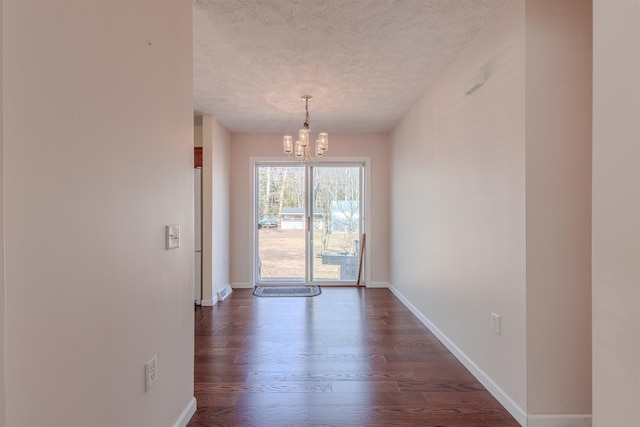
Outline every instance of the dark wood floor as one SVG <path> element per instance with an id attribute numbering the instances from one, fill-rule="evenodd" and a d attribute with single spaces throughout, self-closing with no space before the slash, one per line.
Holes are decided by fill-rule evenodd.
<path id="1" fill-rule="evenodd" d="M 386 426 L 515 427 L 519 425 L 445 347 L 386 289 L 325 288 L 318 297 L 262 298 L 254 297 L 249 289 L 235 290 L 228 299 L 212 307 L 196 308 L 195 375 L 195 393 L 198 409 L 188 426 Z"/>

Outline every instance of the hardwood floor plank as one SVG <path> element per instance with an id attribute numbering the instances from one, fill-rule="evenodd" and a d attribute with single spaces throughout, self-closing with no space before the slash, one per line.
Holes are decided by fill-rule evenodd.
<path id="1" fill-rule="evenodd" d="M 300 405 L 309 407 L 314 406 L 334 406 L 383 405 L 396 405 L 405 404 L 426 405 L 425 393 L 417 393 L 408 392 L 404 393 L 396 392 L 332 392 L 319 394 L 315 393 L 240 393 L 236 404 L 240 406 L 267 406 L 276 404 L 293 406 L 294 405 Z"/>
<path id="2" fill-rule="evenodd" d="M 387 381 L 416 380 L 414 373 L 410 371 L 389 372 L 385 371 L 346 372 L 310 372 L 302 371 L 300 372 L 251 372 L 247 377 L 247 381 L 320 381 Z"/>
<path id="3" fill-rule="evenodd" d="M 361 427 L 417 426 L 462 427 L 515 427 L 519 425 L 509 414 L 410 311 L 386 289 L 325 288 L 321 295 L 313 298 L 256 298 L 249 289 L 236 289 L 229 298 L 213 307 L 197 307 L 195 311 L 195 393 L 198 408 L 188 427 L 232 426 Z"/>
<path id="4" fill-rule="evenodd" d="M 204 389 L 205 388 L 201 388 L 196 392 L 198 396 L 197 405 L 200 407 L 231 407 L 235 405 L 238 400 L 240 393 L 229 393 L 227 392 L 223 393 L 209 392 Z"/>
<path id="5" fill-rule="evenodd" d="M 310 421 L 331 422 L 331 425 L 342 425 L 342 423 L 356 421 L 367 427 L 374 422 L 386 424 L 390 426 L 400 426 L 406 423 L 420 423 L 424 426 L 461 426 L 470 427 L 503 425 L 509 419 L 502 414 L 492 410 L 480 411 L 464 411 L 451 407 L 430 407 L 426 405 L 408 405 L 387 405 L 383 406 L 365 405 L 359 406 L 355 405 L 342 407 L 338 411 L 330 407 L 313 407 L 309 408 Z M 512 426 L 514 424 L 506 424 Z"/>
<path id="6" fill-rule="evenodd" d="M 249 423 L 262 423 L 267 422 L 273 426 L 279 426 L 285 423 L 290 423 L 297 426 L 301 422 L 307 422 L 309 418 L 309 410 L 303 406 L 291 406 L 279 405 L 277 406 L 253 407 L 239 407 L 235 406 L 223 407 L 205 407 L 198 409 L 188 426 L 207 426 L 222 422 L 235 425 Z"/>
<path id="7" fill-rule="evenodd" d="M 400 392 L 396 381 L 335 381 L 331 383 L 332 391 L 344 393 L 364 393 L 368 391 L 379 392 Z"/>
<path id="8" fill-rule="evenodd" d="M 386 361 L 385 355 L 381 354 L 325 354 L 299 353 L 294 351 L 290 353 L 267 354 L 261 353 L 244 353 L 237 356 L 234 361 L 235 364 L 245 364 L 249 365 L 262 364 L 267 364 L 271 365 L 280 364 L 301 364 L 308 365 L 316 362 L 325 363 L 336 363 L 334 364 L 357 362 L 363 361 L 382 362 Z"/>
<path id="9" fill-rule="evenodd" d="M 398 388 L 402 391 L 445 392 L 457 392 L 480 391 L 484 391 L 485 389 L 480 383 L 474 380 L 470 381 L 457 381 L 453 379 L 451 380 L 427 381 L 410 381 L 412 382 L 404 381 L 398 382 Z"/>

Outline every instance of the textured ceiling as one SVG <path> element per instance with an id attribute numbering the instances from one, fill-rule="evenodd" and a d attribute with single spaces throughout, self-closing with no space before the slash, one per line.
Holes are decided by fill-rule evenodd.
<path id="1" fill-rule="evenodd" d="M 308 94 L 314 97 L 309 106 L 312 132 L 388 132 L 424 93 L 445 67 L 509 0 L 192 0 L 194 33 L 194 107 L 197 114 L 211 114 L 232 132 L 295 132 L 304 122 L 304 103 L 299 96 Z"/>

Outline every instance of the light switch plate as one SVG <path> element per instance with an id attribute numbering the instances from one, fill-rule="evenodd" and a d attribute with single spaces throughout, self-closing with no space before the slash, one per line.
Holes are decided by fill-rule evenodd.
<path id="1" fill-rule="evenodd" d="M 492 331 L 497 335 L 501 335 L 501 316 L 495 313 L 491 313 L 492 325 Z"/>
<path id="2" fill-rule="evenodd" d="M 180 248 L 180 225 L 166 225 L 166 248 L 171 249 Z"/>

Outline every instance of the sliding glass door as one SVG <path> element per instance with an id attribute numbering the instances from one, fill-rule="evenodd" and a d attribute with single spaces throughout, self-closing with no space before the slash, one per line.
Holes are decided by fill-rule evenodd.
<path id="1" fill-rule="evenodd" d="M 363 165 L 337 163 L 317 165 L 263 164 L 258 163 L 255 170 L 256 182 L 255 214 L 256 282 L 277 284 L 316 282 L 341 284 L 350 283 L 355 284 L 358 276 L 360 243 L 363 228 L 362 199 Z"/>
<path id="2" fill-rule="evenodd" d="M 311 280 L 318 281 L 340 281 L 355 282 L 358 276 L 359 250 L 359 245 L 361 233 L 361 217 L 360 184 L 361 167 L 355 166 L 317 166 L 311 168 L 311 216 L 314 220 L 310 236 L 311 242 L 309 246 L 311 265 Z"/>
<path id="3" fill-rule="evenodd" d="M 281 166 L 259 165 L 256 167 L 257 185 L 256 215 L 257 269 L 259 282 L 299 283 L 305 281 L 306 275 L 306 202 L 307 198 L 306 187 L 307 177 L 305 168 L 301 166 Z"/>

